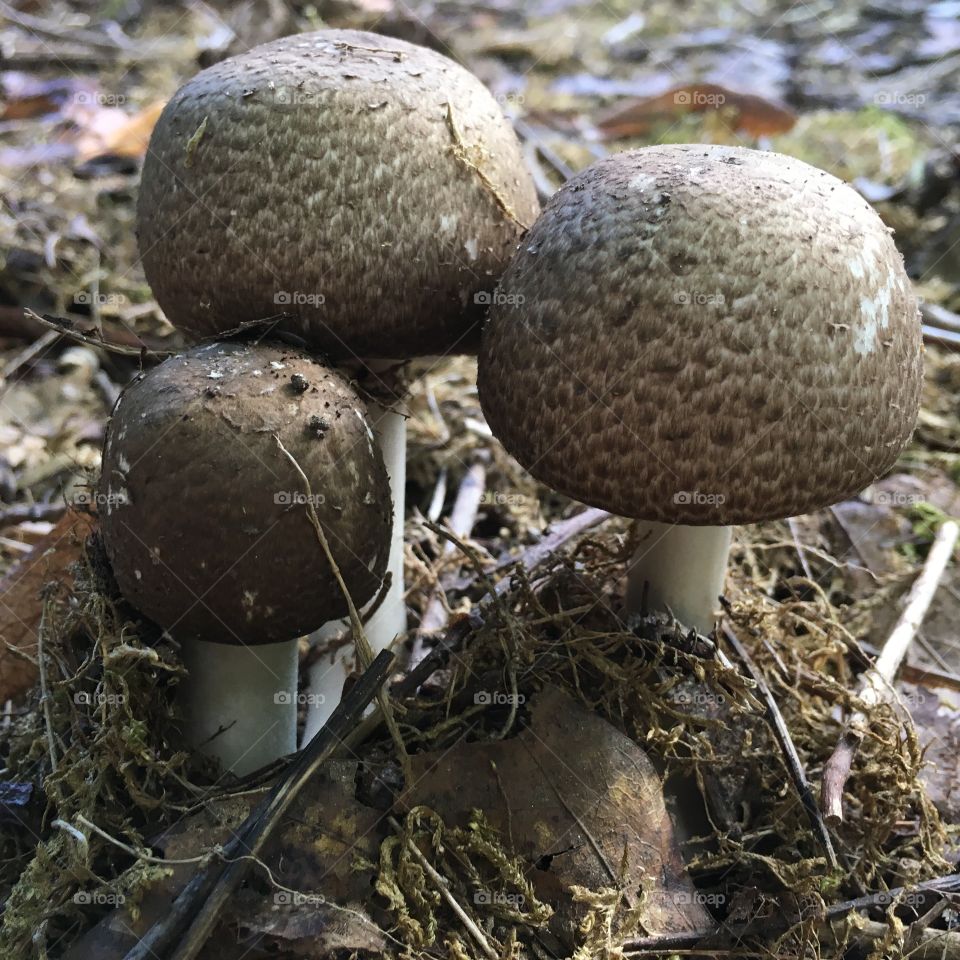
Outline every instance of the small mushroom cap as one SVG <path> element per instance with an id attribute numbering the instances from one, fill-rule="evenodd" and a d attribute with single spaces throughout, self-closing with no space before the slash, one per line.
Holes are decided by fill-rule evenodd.
<path id="1" fill-rule="evenodd" d="M 563 494 L 628 517 L 696 525 L 748 523 L 809 512 L 860 491 L 893 464 L 916 423 L 922 374 L 921 333 L 916 300 L 889 231 L 864 199 L 835 177 L 788 156 L 723 146 L 654 146 L 613 156 L 583 171 L 552 198 L 506 270 L 483 334 L 479 374 L 480 398 L 491 430 L 530 473 Z"/>
<path id="2" fill-rule="evenodd" d="M 289 314 L 281 327 L 332 357 L 408 358 L 450 351 L 475 352 L 486 302 L 526 226 L 535 219 L 540 207 L 514 131 L 489 91 L 468 71 L 434 51 L 385 36 L 346 30 L 327 30 L 281 38 L 214 65 L 181 87 L 165 108 L 153 132 L 143 170 L 138 207 L 138 238 L 147 279 L 161 307 L 174 324 L 198 336 L 215 336 L 243 322 Z"/>
<path id="3" fill-rule="evenodd" d="M 385 573 L 391 530 L 391 504 L 387 474 L 362 402 L 340 374 L 293 350 L 267 345 L 218 343 L 200 346 L 165 362 L 123 391 L 107 429 L 99 493 L 101 529 L 108 556 L 122 593 L 135 606 L 181 641 L 194 639 L 250 645 L 291 640 L 347 613 L 347 605 L 308 517 L 306 486 L 277 443 L 277 436 L 309 478 L 315 511 L 353 600 L 358 607 L 374 594 Z"/>

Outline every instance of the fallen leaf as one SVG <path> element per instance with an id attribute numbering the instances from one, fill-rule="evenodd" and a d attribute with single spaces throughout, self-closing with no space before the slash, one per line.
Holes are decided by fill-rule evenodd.
<path id="1" fill-rule="evenodd" d="M 62 517 L 48 534 L 36 543 L 32 550 L 0 582 L 0 702 L 21 695 L 37 681 L 37 669 L 32 659 L 36 654 L 37 634 L 42 608 L 41 590 L 51 581 L 73 582 L 68 568 L 81 556 L 85 539 L 92 532 L 94 521 L 90 516 L 70 510 Z"/>
<path id="2" fill-rule="evenodd" d="M 794 113 L 784 106 L 756 95 L 739 93 L 716 84 L 700 83 L 675 87 L 661 94 L 621 104 L 601 115 L 595 124 L 606 140 L 611 140 L 646 135 L 657 124 L 691 113 L 717 113 L 722 115 L 732 129 L 755 137 L 775 135 L 789 131 L 797 121 Z"/>
<path id="3" fill-rule="evenodd" d="M 379 827 L 384 814 L 359 802 L 355 797 L 357 768 L 355 761 L 337 760 L 326 763 L 294 801 L 275 837 L 268 842 L 260 857 L 285 889 L 271 887 L 263 869 L 254 868 L 242 890 L 230 899 L 202 956 L 206 960 L 252 960 L 261 956 L 329 957 L 334 955 L 381 956 L 386 946 L 385 935 L 365 911 L 364 901 L 370 897 L 372 872 L 354 867 L 356 858 L 375 861 L 383 832 Z M 153 923 L 167 915 L 172 902 L 194 875 L 196 865 L 180 863 L 145 892 L 135 915 L 125 905 L 114 910 L 72 946 L 62 960 L 121 960 Z M 150 842 L 152 848 L 171 860 L 188 860 L 227 842 L 263 794 L 216 800 Z"/>
<path id="4" fill-rule="evenodd" d="M 98 115 L 92 116 L 89 125 L 76 142 L 77 160 L 82 163 L 87 162 L 96 157 L 105 155 L 136 159 L 142 158 L 146 151 L 150 136 L 165 103 L 159 100 L 132 116 L 116 108 L 102 108 Z"/>
<path id="5" fill-rule="evenodd" d="M 557 689 L 546 687 L 531 704 L 531 725 L 513 739 L 491 743 L 461 743 L 455 750 L 411 756 L 415 785 L 402 796 L 401 803 L 408 808 L 426 804 L 451 826 L 466 826 L 473 810 L 479 808 L 513 853 L 524 860 L 538 898 L 556 910 L 549 926 L 556 936 L 569 942 L 571 929 L 583 918 L 587 910 L 570 895 L 574 886 L 596 891 L 619 886 L 629 904 L 637 904 L 643 894 L 642 925 L 649 934 L 677 932 L 704 926 L 711 921 L 684 869 L 658 776 L 647 756 L 635 743 L 604 720 Z"/>

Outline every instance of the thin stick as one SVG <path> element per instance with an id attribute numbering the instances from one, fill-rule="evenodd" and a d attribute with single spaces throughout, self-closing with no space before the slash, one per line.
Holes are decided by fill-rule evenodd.
<path id="1" fill-rule="evenodd" d="M 170 859 L 154 856 L 140 849 L 135 848 L 114 837 L 81 814 L 77 814 L 76 818 L 79 823 L 108 842 L 129 854 L 133 858 L 147 862 L 165 866 L 180 865 L 188 865 L 202 863 L 209 859 L 209 854 L 181 859 Z M 54 821 L 53 825 L 63 824 L 64 828 L 69 830 L 82 839 L 85 846 L 88 842 L 86 836 L 80 831 L 63 822 L 64 821 Z"/>
<path id="2" fill-rule="evenodd" d="M 831 869 L 837 869 L 839 865 L 827 826 L 814 798 L 810 785 L 782 714 L 762 674 L 728 622 L 724 620 L 722 626 L 723 633 L 744 665 L 765 703 L 767 720 L 782 751 L 788 771 L 816 834 L 826 854 Z"/>
<path id="3" fill-rule="evenodd" d="M 157 960 L 176 944 L 173 960 L 191 960 L 205 943 L 224 902 L 238 887 L 251 866 L 251 858 L 258 854 L 294 798 L 322 764 L 336 753 L 359 725 L 364 711 L 380 689 L 393 664 L 394 655 L 385 649 L 339 704 L 324 726 L 300 753 L 268 795 L 250 815 L 221 853 L 222 860 L 230 861 L 225 870 L 219 861 L 198 872 L 180 893 L 163 919 L 157 922 L 126 955 L 124 960 Z"/>
<path id="4" fill-rule="evenodd" d="M 108 341 L 97 335 L 86 334 L 76 329 L 69 320 L 61 318 L 53 318 L 46 315 L 42 316 L 28 308 L 24 308 L 24 316 L 48 329 L 76 342 L 93 347 L 102 349 L 114 354 L 127 356 L 140 357 L 145 356 L 159 358 L 170 356 L 173 351 L 149 348 L 145 343 L 140 347 Z"/>
<path id="5" fill-rule="evenodd" d="M 960 892 L 960 876 L 952 874 L 923 882 L 913 887 L 901 887 L 833 904 L 825 908 L 811 908 L 801 915 L 785 904 L 765 915 L 740 923 L 690 930 L 674 934 L 665 934 L 633 939 L 624 943 L 622 949 L 625 956 L 636 956 L 689 950 L 699 955 L 714 956 L 714 950 L 729 944 L 737 944 L 737 955 L 770 957 L 769 948 L 751 952 L 740 942 L 746 937 L 778 938 L 795 926 L 813 920 L 819 925 L 827 924 L 857 911 L 888 907 L 908 895 L 915 896 L 926 893 L 948 895 Z"/>
<path id="6" fill-rule="evenodd" d="M 61 332 L 53 330 L 47 330 L 42 336 L 29 345 L 6 364 L 0 376 L 4 379 L 8 379 L 14 373 L 41 353 L 59 339 Z"/>
<path id="7" fill-rule="evenodd" d="M 597 508 L 588 508 L 573 516 L 550 524 L 541 539 L 523 551 L 518 560 L 517 556 L 505 556 L 500 559 L 490 573 L 496 573 L 518 564 L 529 572 L 538 567 L 563 546 L 573 538 L 599 525 L 611 517 L 608 512 Z M 448 589 L 463 590 L 469 589 L 477 580 L 476 575 L 470 575 L 448 585 Z"/>
<path id="8" fill-rule="evenodd" d="M 803 571 L 808 580 L 813 580 L 815 579 L 808 562 L 805 549 L 799 537 L 799 528 L 795 518 L 790 517 L 787 521 L 793 540 L 796 552 Z"/>
<path id="9" fill-rule="evenodd" d="M 857 697 L 869 707 L 892 699 L 894 678 L 925 617 L 955 547 L 960 529 L 955 521 L 947 520 L 941 524 L 921 572 L 912 586 L 902 613 L 873 666 L 864 672 Z M 843 793 L 857 749 L 868 732 L 869 720 L 863 712 L 858 711 L 851 715 L 834 751 L 823 767 L 821 807 L 829 822 L 843 821 Z"/>
<path id="10" fill-rule="evenodd" d="M 41 613 L 37 636 L 37 657 L 41 694 L 41 702 L 43 710 L 51 769 L 53 773 L 57 772 L 58 766 L 53 728 L 53 724 L 46 671 L 46 659 L 43 647 L 46 628 L 48 606 L 49 600 L 44 598 L 41 609 Z"/>
<path id="11" fill-rule="evenodd" d="M 449 889 L 449 882 L 436 870 L 416 844 L 404 835 L 403 829 L 394 817 L 390 816 L 388 820 L 390 825 L 404 841 L 408 849 L 416 858 L 435 885 L 442 896 L 486 955 L 493 960 L 499 960 L 499 955 L 491 946 L 482 932 L 453 896 Z"/>
<path id="12" fill-rule="evenodd" d="M 448 521 L 450 529 L 459 537 L 468 537 L 473 528 L 486 485 L 486 469 L 482 463 L 474 463 L 467 471 L 462 480 Z M 416 666 L 427 653 L 426 638 L 444 628 L 449 618 L 438 586 L 430 596 L 417 631 L 409 662 L 410 667 Z M 449 560 L 456 551 L 455 545 L 447 540 L 441 552 L 441 562 Z"/>
<path id="13" fill-rule="evenodd" d="M 352 632 L 360 664 L 363 669 L 368 669 L 373 661 L 373 651 L 363 627 L 361 619 L 334 557 L 314 506 L 314 495 L 308 478 L 296 459 L 285 447 L 278 436 L 274 435 L 274 440 L 298 473 L 306 493 L 306 505 L 308 516 L 329 564 L 347 603 Z M 377 692 L 377 700 L 387 726 L 398 752 L 399 759 L 408 783 L 413 781 L 413 774 L 405 744 L 396 722 L 388 694 L 380 688 Z"/>

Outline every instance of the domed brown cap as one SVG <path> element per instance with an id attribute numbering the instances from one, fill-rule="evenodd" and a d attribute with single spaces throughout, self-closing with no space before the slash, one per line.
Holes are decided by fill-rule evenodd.
<path id="1" fill-rule="evenodd" d="M 99 508 L 103 539 L 118 583 L 127 600 L 179 639 L 251 644 L 291 640 L 348 611 L 308 516 L 304 483 L 275 440 L 278 436 L 310 480 L 317 515 L 356 606 L 371 598 L 384 574 L 390 539 L 391 505 L 386 471 L 368 425 L 363 403 L 339 374 L 290 349 L 234 343 L 201 346 L 163 363 L 124 391 L 110 421 L 105 442 Z"/>
<path id="2" fill-rule="evenodd" d="M 790 157 L 738 148 L 692 145 L 644 148 L 600 161 L 569 182 L 551 199 L 507 270 L 483 334 L 479 378 L 480 396 L 489 424 L 508 450 L 538 479 L 574 498 L 630 517 L 695 525 L 745 523 L 806 513 L 856 493 L 889 468 L 912 433 L 921 385 L 921 337 L 916 300 L 889 232 L 867 202 L 836 178 Z"/>
<path id="3" fill-rule="evenodd" d="M 152 135 L 143 170 L 138 209 L 138 238 L 146 275 L 161 307 L 174 324 L 200 336 L 216 335 L 243 322 L 289 314 L 282 326 L 333 357 L 410 357 L 476 347 L 484 307 L 524 229 L 540 210 L 515 134 L 490 93 L 472 74 L 436 52 L 389 37 L 354 31 L 328 30 L 283 38 L 224 61 L 198 74 L 176 93 L 163 112 Z"/>

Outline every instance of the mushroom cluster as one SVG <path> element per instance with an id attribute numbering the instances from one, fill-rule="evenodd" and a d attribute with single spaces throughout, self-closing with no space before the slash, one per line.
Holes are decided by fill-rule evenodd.
<path id="1" fill-rule="evenodd" d="M 333 363 L 351 381 L 363 375 L 368 409 L 355 397 L 356 421 L 372 427 L 394 501 L 387 565 L 389 591 L 379 591 L 365 629 L 373 650 L 382 649 L 407 628 L 402 582 L 405 463 L 403 391 L 386 372 L 417 356 L 477 351 L 480 321 L 503 269 L 524 231 L 540 210 L 513 128 L 488 90 L 466 70 L 434 51 L 385 36 L 346 30 L 325 30 L 279 39 L 214 65 L 187 82 L 167 104 L 153 132 L 144 164 L 137 213 L 137 234 L 146 276 L 159 303 L 174 326 L 195 337 L 230 336 L 241 330 L 292 341 Z M 311 669 L 307 738 L 316 731 L 336 705 L 354 657 L 342 644 Z M 130 544 L 122 551 L 114 544 L 112 558 L 123 592 L 148 614 L 182 638 L 186 625 L 165 623 L 169 608 L 151 605 L 128 571 L 145 567 Z M 371 575 L 349 586 L 358 606 L 378 592 L 366 588 L 385 571 L 360 549 L 355 556 Z M 276 545 L 281 552 L 317 564 L 310 593 L 326 593 L 316 542 L 303 554 L 291 543 Z M 265 590 L 251 603 L 298 607 L 297 580 L 278 574 L 288 593 L 283 600 Z M 233 618 L 230 637 L 204 629 L 205 642 L 236 643 L 231 637 L 264 635 L 245 620 L 241 631 Z M 250 591 L 263 571 L 238 564 L 229 583 Z M 180 475 L 176 489 L 197 483 L 200 502 L 209 499 L 202 457 L 195 475 Z M 275 629 L 274 640 L 321 626 L 314 615 Z M 301 505 L 287 512 L 305 535 L 314 536 Z M 205 582 L 192 567 L 180 578 L 187 594 Z M 107 483 L 121 432 L 116 426 L 105 460 Z M 129 525 L 135 538 L 150 544 L 138 525 L 160 522 L 140 515 Z M 330 464 L 313 478 L 319 490 L 334 480 Z M 345 610 L 331 606 L 326 617 L 337 631 Z M 335 433 L 318 428 L 299 437 L 305 443 Z M 360 482 L 337 495 L 368 497 Z M 245 591 L 223 600 L 243 607 Z M 215 747 L 234 767 L 233 749 Z M 251 451 L 240 447 L 229 455 L 237 462 Z M 233 512 L 229 520 L 245 529 L 246 518 Z"/>
<path id="2" fill-rule="evenodd" d="M 491 430 L 537 479 L 572 498 L 641 521 L 639 546 L 628 574 L 627 608 L 670 609 L 681 622 L 705 632 L 713 628 L 733 525 L 811 512 L 860 491 L 891 467 L 912 433 L 919 405 L 922 343 L 917 303 L 889 231 L 864 198 L 838 179 L 791 157 L 727 146 L 681 145 L 642 148 L 599 161 L 571 180 L 551 199 L 507 268 L 483 335 L 479 372 L 480 399 Z"/>
<path id="3" fill-rule="evenodd" d="M 234 773 L 243 774 L 296 749 L 297 638 L 332 618 L 347 613 L 346 599 L 303 511 L 308 504 L 325 532 L 333 559 L 353 599 L 363 603 L 376 592 L 386 568 L 391 526 L 389 482 L 361 399 L 338 372 L 293 349 L 269 345 L 216 342 L 171 358 L 129 386 L 120 397 L 106 432 L 101 480 L 101 530 L 107 554 L 123 596 L 178 641 L 189 673 L 182 690 L 187 741 L 211 754 Z"/>

